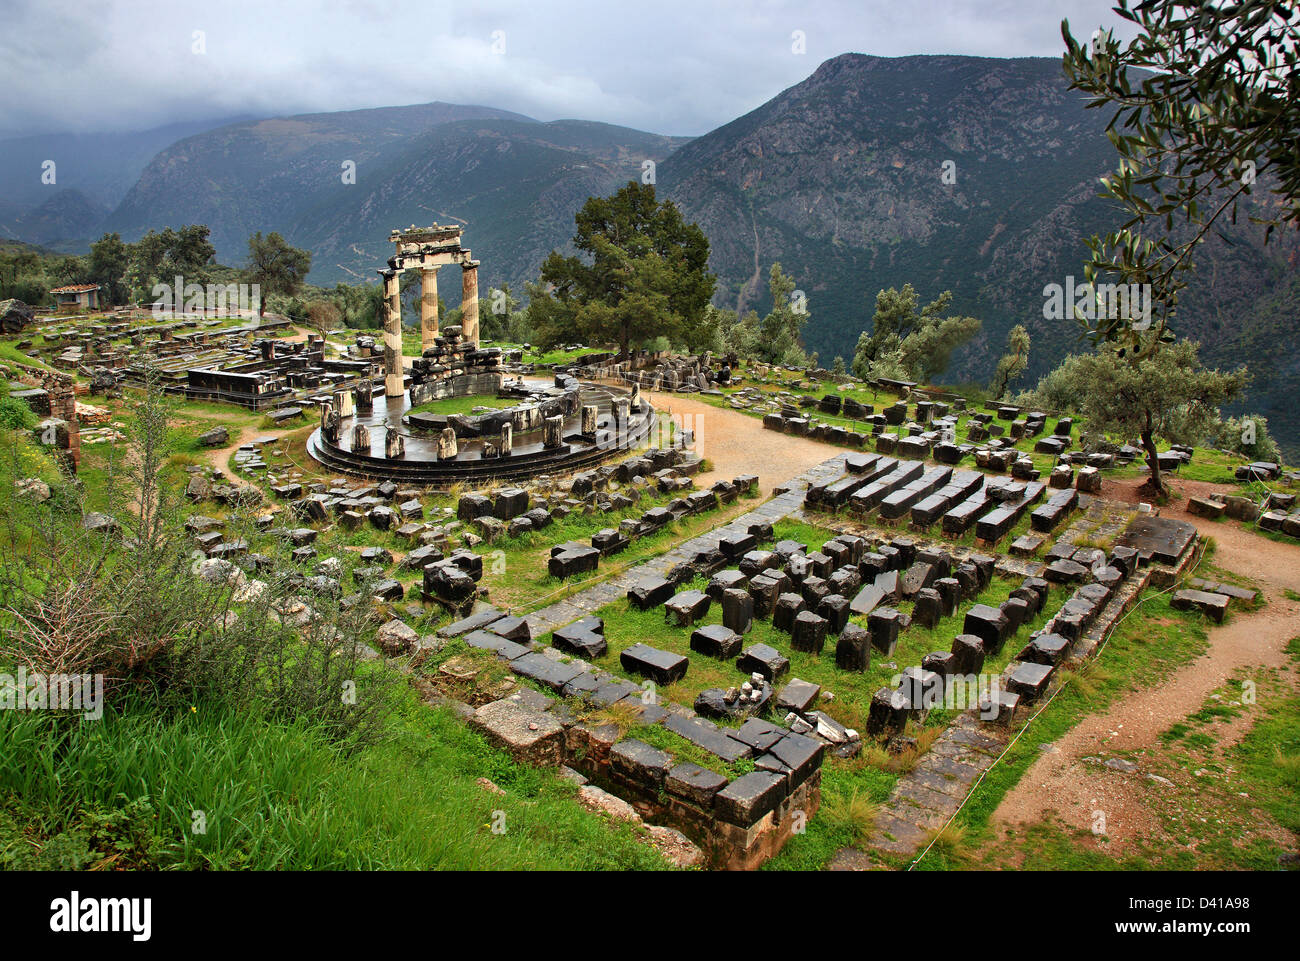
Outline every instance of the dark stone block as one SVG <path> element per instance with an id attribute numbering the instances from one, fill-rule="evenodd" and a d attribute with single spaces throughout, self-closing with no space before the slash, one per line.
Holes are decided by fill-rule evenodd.
<path id="1" fill-rule="evenodd" d="M 735 780 L 715 795 L 715 815 L 728 823 L 743 827 L 751 826 L 776 807 L 788 794 L 788 781 L 783 775 L 762 771 L 754 771 Z"/>
<path id="2" fill-rule="evenodd" d="M 761 550 L 751 550 L 741 557 L 738 565 L 740 573 L 751 578 L 771 569 L 779 569 L 781 565 L 780 555 L 773 551 Z"/>
<path id="3" fill-rule="evenodd" d="M 529 495 L 527 491 L 519 488 L 506 488 L 497 492 L 492 511 L 494 517 L 501 520 L 510 520 L 524 514 L 529 509 Z"/>
<path id="4" fill-rule="evenodd" d="M 1051 665 L 1032 663 L 1021 663 L 1010 675 L 1007 680 L 1007 690 L 1018 695 L 1024 703 L 1033 703 L 1046 691 L 1053 669 Z"/>
<path id="5" fill-rule="evenodd" d="M 896 646 L 901 625 L 901 614 L 894 608 L 878 608 L 869 615 L 868 622 L 868 627 L 871 637 L 872 646 L 886 657 L 891 657 Z"/>
<path id="6" fill-rule="evenodd" d="M 759 673 L 769 681 L 776 681 L 789 671 L 789 660 L 776 649 L 764 644 L 755 644 L 746 649 L 737 660 L 736 665 L 738 670 L 745 674 Z"/>
<path id="7" fill-rule="evenodd" d="M 775 707 L 778 712 L 794 711 L 801 714 L 807 711 L 814 705 L 821 690 L 821 686 L 796 678 L 790 680 L 776 696 Z"/>
<path id="8" fill-rule="evenodd" d="M 912 616 L 914 622 L 928 629 L 934 628 L 943 615 L 943 600 L 937 589 L 927 588 L 920 591 L 916 594 Z"/>
<path id="9" fill-rule="evenodd" d="M 873 695 L 868 714 L 867 730 L 872 736 L 883 737 L 902 732 L 911 713 L 911 706 L 907 698 L 901 691 L 888 688 L 881 688 Z"/>
<path id="10" fill-rule="evenodd" d="M 708 656 L 719 659 L 730 659 L 739 655 L 743 642 L 743 637 L 724 625 L 709 625 L 693 630 L 690 639 L 690 649 Z"/>
<path id="11" fill-rule="evenodd" d="M 750 757 L 752 753 L 752 749 L 729 736 L 711 723 L 698 718 L 687 718 L 675 713 L 669 713 L 664 722 L 664 727 L 688 741 L 729 763 Z"/>
<path id="12" fill-rule="evenodd" d="M 912 710 L 927 711 L 942 704 L 943 692 L 943 681 L 942 676 L 918 666 L 908 666 L 902 673 L 899 690 L 903 694 Z"/>
<path id="13" fill-rule="evenodd" d="M 723 592 L 721 602 L 724 626 L 741 635 L 748 633 L 752 626 L 754 615 L 754 600 L 746 590 L 742 589 L 731 588 Z"/>
<path id="14" fill-rule="evenodd" d="M 1066 638 L 1054 633 L 1041 633 L 1034 637 L 1018 655 L 1017 659 L 1028 663 L 1043 664 L 1055 666 L 1060 663 L 1069 653 L 1070 643 Z"/>
<path id="15" fill-rule="evenodd" d="M 671 581 L 658 577 L 648 577 L 627 591 L 627 598 L 630 604 L 637 609 L 642 611 L 650 609 L 664 603 L 671 598 L 676 591 L 676 585 Z"/>
<path id="16" fill-rule="evenodd" d="M 593 630 L 593 625 L 586 623 L 593 619 L 588 618 L 575 623 L 558 628 L 552 634 L 552 646 L 565 653 L 588 660 L 596 659 L 605 655 L 609 649 L 602 631 Z"/>
<path id="17" fill-rule="evenodd" d="M 826 619 L 810 611 L 804 610 L 796 616 L 792 633 L 792 648 L 796 650 L 820 654 L 825 642 L 828 624 Z"/>
<path id="18" fill-rule="evenodd" d="M 756 548 L 757 538 L 751 534 L 728 533 L 719 538 L 719 549 L 728 560 L 736 562 L 746 554 Z"/>
<path id="19" fill-rule="evenodd" d="M 626 548 L 630 542 L 629 538 L 620 533 L 619 529 L 607 528 L 599 531 L 592 536 L 591 546 L 600 552 L 601 556 L 607 557 L 619 552 Z"/>
<path id="20" fill-rule="evenodd" d="M 770 753 L 788 769 L 788 781 L 791 789 L 796 788 L 821 767 L 825 746 L 822 742 L 814 738 L 791 733 L 773 745 Z"/>
<path id="21" fill-rule="evenodd" d="M 727 569 L 716 573 L 709 582 L 705 591 L 714 601 L 720 603 L 724 592 L 730 589 L 746 589 L 749 578 L 738 570 Z"/>
<path id="22" fill-rule="evenodd" d="M 751 718 L 743 723 L 740 728 L 730 731 L 730 736 L 751 747 L 755 754 L 767 752 L 778 741 L 787 735 L 786 729 L 764 720 L 756 718 Z"/>
<path id="23" fill-rule="evenodd" d="M 956 673 L 957 657 L 952 652 L 942 651 L 929 653 L 923 657 L 921 666 L 924 671 L 932 672 L 942 678 L 947 678 Z"/>
<path id="24" fill-rule="evenodd" d="M 749 581 L 748 590 L 754 602 L 754 616 L 762 618 L 771 614 L 780 591 L 780 586 L 778 581 L 766 575 L 759 575 Z"/>
<path id="25" fill-rule="evenodd" d="M 856 624 L 850 622 L 841 630 L 836 646 L 836 666 L 842 670 L 861 672 L 867 670 L 870 664 L 871 639 L 867 630 Z"/>
<path id="26" fill-rule="evenodd" d="M 711 602 L 709 595 L 697 590 L 688 590 L 675 595 L 665 603 L 666 620 L 670 625 L 678 627 L 689 627 L 707 615 Z"/>
<path id="27" fill-rule="evenodd" d="M 773 626 L 788 633 L 793 631 L 795 620 L 798 614 L 806 609 L 806 603 L 802 595 L 787 593 L 779 596 L 773 609 Z"/>
<path id="28" fill-rule="evenodd" d="M 510 661 L 511 670 L 559 693 L 563 690 L 564 686 L 582 673 L 582 669 L 569 664 L 564 664 L 537 652 L 531 651 Z"/>
<path id="29" fill-rule="evenodd" d="M 848 621 L 850 613 L 849 600 L 841 594 L 831 594 L 821 599 L 816 609 L 818 615 L 827 621 L 827 632 L 833 635 L 838 635 L 844 628 Z"/>
<path id="30" fill-rule="evenodd" d="M 996 655 L 1001 649 L 1007 637 L 1009 622 L 1005 614 L 999 609 L 980 604 L 971 608 L 966 614 L 963 627 L 963 633 L 977 636 L 983 643 L 986 655 Z"/>
<path id="31" fill-rule="evenodd" d="M 885 593 L 882 587 L 874 583 L 867 583 L 850 602 L 850 609 L 852 613 L 861 616 L 869 615 L 885 598 Z"/>
<path id="32" fill-rule="evenodd" d="M 727 784 L 727 778 L 712 771 L 689 762 L 683 762 L 674 765 L 667 771 L 665 779 L 665 789 L 671 795 L 685 799 L 708 812 L 712 810 L 715 795 Z"/>
<path id="33" fill-rule="evenodd" d="M 638 643 L 620 652 L 620 663 L 624 670 L 649 678 L 661 685 L 667 685 L 682 679 L 686 674 L 689 662 L 685 656 L 651 647 L 642 643 Z"/>
<path id="34" fill-rule="evenodd" d="M 1055 560 L 1044 569 L 1044 577 L 1049 581 L 1056 583 L 1071 583 L 1081 581 L 1088 573 L 1088 568 L 1072 560 Z"/>
<path id="35" fill-rule="evenodd" d="M 628 783 L 657 791 L 664 784 L 669 770 L 673 765 L 671 756 L 639 740 L 629 738 L 615 744 L 610 750 L 609 760 L 611 772 Z"/>
<path id="36" fill-rule="evenodd" d="M 827 581 L 831 593 L 853 598 L 862 585 L 862 578 L 856 566 L 846 565 L 835 570 Z"/>
<path id="37" fill-rule="evenodd" d="M 599 550 L 583 545 L 571 545 L 566 549 L 550 557 L 548 563 L 548 574 L 559 579 L 565 579 L 579 574 L 597 571 L 601 554 Z"/>
<path id="38" fill-rule="evenodd" d="M 809 575 L 803 579 L 800 590 L 803 597 L 808 606 L 814 608 L 820 603 L 821 599 L 830 594 L 830 586 L 821 576 Z"/>

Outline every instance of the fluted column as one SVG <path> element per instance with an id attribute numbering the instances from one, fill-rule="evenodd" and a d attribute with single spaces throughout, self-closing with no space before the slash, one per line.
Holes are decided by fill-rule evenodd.
<path id="1" fill-rule="evenodd" d="M 438 267 L 423 267 L 421 274 L 421 317 L 422 351 L 435 346 L 435 339 L 438 335 L 439 323 L 437 280 Z"/>
<path id="2" fill-rule="evenodd" d="M 479 345 L 478 300 L 477 261 L 470 261 L 462 267 L 462 338 L 476 349 Z"/>
<path id="3" fill-rule="evenodd" d="M 380 271 L 384 279 L 384 347 L 386 396 L 394 397 L 403 395 L 402 329 L 401 321 L 400 286 L 400 272 L 392 268 Z"/>

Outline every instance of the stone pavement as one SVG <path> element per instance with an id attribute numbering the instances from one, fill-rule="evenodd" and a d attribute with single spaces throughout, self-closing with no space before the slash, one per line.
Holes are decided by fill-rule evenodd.
<path id="1" fill-rule="evenodd" d="M 689 561 L 701 550 L 716 548 L 720 539 L 729 533 L 745 533 L 751 523 L 762 521 L 774 523 L 800 510 L 808 484 L 835 480 L 844 474 L 845 452 L 832 457 L 784 485 L 785 492 L 778 494 L 752 510 L 733 519 L 727 523 L 688 540 L 667 552 L 636 565 L 623 572 L 525 616 L 535 639 L 566 624 L 573 622 L 626 595 L 628 590 L 649 576 L 662 576 L 678 564 Z"/>
<path id="2" fill-rule="evenodd" d="M 942 828 L 959 808 L 980 776 L 992 766 L 1005 745 L 992 728 L 982 726 L 974 714 L 965 712 L 938 737 L 912 770 L 898 781 L 893 792 L 877 816 L 871 848 L 901 857 L 907 857 L 919 852 L 928 841 L 932 832 Z"/>

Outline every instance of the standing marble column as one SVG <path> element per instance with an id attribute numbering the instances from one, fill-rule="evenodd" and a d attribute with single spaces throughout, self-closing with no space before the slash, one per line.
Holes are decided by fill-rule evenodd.
<path id="1" fill-rule="evenodd" d="M 438 267 L 423 267 L 421 273 L 421 318 L 422 350 L 427 350 L 435 346 L 435 339 L 438 335 L 439 321 L 437 282 Z"/>
<path id="2" fill-rule="evenodd" d="M 475 348 L 479 347 L 479 312 L 477 270 L 479 265 L 478 261 L 468 261 L 462 268 L 462 314 L 461 319 L 463 340 Z"/>
<path id="3" fill-rule="evenodd" d="M 380 271 L 384 279 L 384 348 L 386 397 L 400 397 L 403 393 L 404 374 L 402 356 L 402 337 L 400 291 L 400 272 L 392 268 Z"/>

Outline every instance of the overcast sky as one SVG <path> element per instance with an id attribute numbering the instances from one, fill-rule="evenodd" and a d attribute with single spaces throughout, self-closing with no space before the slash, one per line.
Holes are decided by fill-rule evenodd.
<path id="1" fill-rule="evenodd" d="M 825 0 L 538 0 L 378 2 L 374 0 L 225 0 L 206 4 L 173 0 L 0 0 L 0 134 L 126 130 L 243 114 L 277 115 L 442 101 L 497 106 L 541 119 L 576 118 L 599 120 L 669 134 L 699 135 L 744 113 L 808 76 L 823 61 L 846 51 L 891 56 L 940 53 L 988 56 L 1061 56 L 1060 21 L 1067 16 L 1077 37 L 1120 22 L 1110 10 L 1114 0 Z M 805 52 L 794 52 L 800 30 Z"/>

